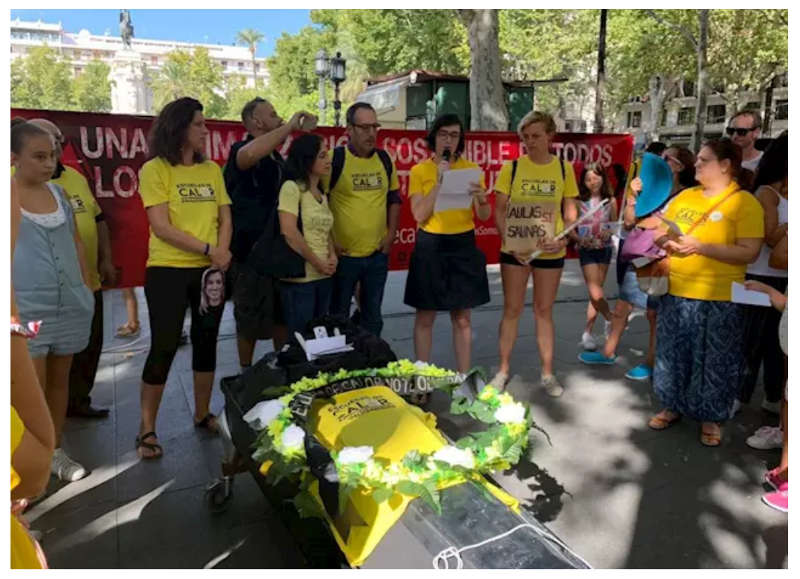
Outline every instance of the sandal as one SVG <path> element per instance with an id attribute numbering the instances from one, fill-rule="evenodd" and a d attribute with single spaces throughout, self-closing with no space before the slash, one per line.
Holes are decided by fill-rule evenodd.
<path id="1" fill-rule="evenodd" d="M 682 416 L 668 411 L 663 411 L 652 417 L 648 423 L 649 427 L 654 430 L 664 430 L 680 420 Z M 663 415 L 667 412 L 673 415 L 671 419 Z"/>
<path id="2" fill-rule="evenodd" d="M 701 444 L 711 447 L 719 446 L 721 441 L 721 430 L 720 425 L 714 422 L 703 423 L 701 427 L 701 433 L 700 440 Z M 710 426 L 713 427 L 710 431 L 706 428 Z"/>
<path id="3" fill-rule="evenodd" d="M 136 323 L 137 324 L 126 323 L 119 327 L 116 333 L 116 337 L 136 337 L 140 332 L 140 324 Z"/>
<path id="4" fill-rule="evenodd" d="M 213 434 L 220 434 L 219 426 L 215 415 L 209 412 L 200 422 L 194 421 L 195 428 L 201 428 L 207 430 Z"/>
<path id="5" fill-rule="evenodd" d="M 157 443 L 151 443 L 145 442 L 145 439 L 150 438 L 156 438 L 156 432 L 149 432 L 136 437 L 136 447 L 138 455 L 145 460 L 161 458 L 163 455 L 163 448 Z M 141 452 L 141 448 L 144 448 L 154 453 L 146 456 Z"/>

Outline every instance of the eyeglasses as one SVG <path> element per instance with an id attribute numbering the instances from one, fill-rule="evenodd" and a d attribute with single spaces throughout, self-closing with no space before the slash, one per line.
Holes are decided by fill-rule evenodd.
<path id="1" fill-rule="evenodd" d="M 758 127 L 748 128 L 740 128 L 728 127 L 724 130 L 728 136 L 732 136 L 734 133 L 739 136 L 742 137 L 746 136 L 749 132 L 753 131 Z"/>
<path id="2" fill-rule="evenodd" d="M 381 126 L 378 122 L 373 124 L 353 124 L 353 126 L 361 130 L 366 132 L 372 130 L 378 131 Z"/>
<path id="3" fill-rule="evenodd" d="M 441 130 L 436 133 L 439 138 L 447 138 L 454 141 L 459 139 L 461 135 L 459 131 L 454 131 L 450 132 Z"/>

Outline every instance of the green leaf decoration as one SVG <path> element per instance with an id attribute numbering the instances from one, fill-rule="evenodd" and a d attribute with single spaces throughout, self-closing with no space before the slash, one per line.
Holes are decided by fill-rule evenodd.
<path id="1" fill-rule="evenodd" d="M 371 495 L 374 501 L 378 504 L 380 504 L 388 500 L 395 494 L 393 490 L 389 488 L 380 488 L 372 492 Z"/>
<path id="2" fill-rule="evenodd" d="M 319 518 L 324 519 L 325 515 L 323 509 L 307 489 L 297 494 L 292 501 L 301 518 Z"/>
<path id="3" fill-rule="evenodd" d="M 461 415 L 467 412 L 470 405 L 468 400 L 464 397 L 460 397 L 454 399 L 451 404 L 450 409 L 450 413 L 454 415 Z"/>

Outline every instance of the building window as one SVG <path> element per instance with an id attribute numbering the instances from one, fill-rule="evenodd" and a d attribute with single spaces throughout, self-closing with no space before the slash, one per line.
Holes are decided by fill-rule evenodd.
<path id="1" fill-rule="evenodd" d="M 760 111 L 761 109 L 761 102 L 757 102 L 753 101 L 755 102 L 748 102 L 745 107 L 745 109 L 749 110 Z"/>
<path id="2" fill-rule="evenodd" d="M 224 60 L 221 61 L 221 66 L 225 68 L 227 68 L 228 62 Z"/>
<path id="3" fill-rule="evenodd" d="M 690 80 L 684 79 L 682 85 L 683 97 L 690 97 L 695 96 L 695 87 L 694 83 Z"/>
<path id="4" fill-rule="evenodd" d="M 722 105 L 711 105 L 707 107 L 707 123 L 712 124 L 724 123 L 726 118 L 726 108 L 724 104 Z"/>
<path id="5" fill-rule="evenodd" d="M 632 128 L 637 128 L 641 127 L 641 111 L 629 111 L 627 114 L 627 127 Z"/>
<path id="6" fill-rule="evenodd" d="M 684 107 L 679 110 L 678 115 L 678 125 L 681 126 L 691 125 L 694 121 L 695 117 L 695 109 L 692 107 Z"/>
<path id="7" fill-rule="evenodd" d="M 788 120 L 788 100 L 784 99 L 780 100 L 776 100 L 775 111 L 775 120 Z"/>
<path id="8" fill-rule="evenodd" d="M 660 122 L 660 126 L 667 126 L 668 112 L 666 108 L 663 108 L 661 112 Z"/>
<path id="9" fill-rule="evenodd" d="M 238 67 L 240 70 L 244 68 L 244 62 L 238 62 Z"/>

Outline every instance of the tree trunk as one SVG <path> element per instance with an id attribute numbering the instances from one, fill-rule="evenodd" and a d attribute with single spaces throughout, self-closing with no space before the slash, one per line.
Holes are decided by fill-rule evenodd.
<path id="1" fill-rule="evenodd" d="M 597 78 L 595 94 L 595 109 L 594 132 L 599 133 L 604 132 L 604 125 L 603 104 L 605 88 L 605 69 L 606 47 L 606 34 L 608 9 L 601 9 L 600 14 L 600 27 L 598 41 L 598 49 Z"/>
<path id="2" fill-rule="evenodd" d="M 257 75 L 256 66 L 255 47 L 251 48 L 251 56 L 253 76 L 254 84 L 254 88 L 257 88 Z"/>
<path id="3" fill-rule="evenodd" d="M 468 32 L 471 57 L 470 87 L 471 130 L 487 130 L 504 131 L 508 130 L 508 114 L 501 74 L 502 68 L 499 45 L 499 28 L 498 11 L 494 9 L 461 9 L 457 11 Z"/>
<path id="4" fill-rule="evenodd" d="M 648 129 L 645 133 L 647 143 L 659 140 L 660 136 L 661 116 L 665 100 L 672 89 L 674 81 L 661 75 L 657 75 L 650 78 L 649 87 L 650 117 Z"/>
<path id="5" fill-rule="evenodd" d="M 703 141 L 706 116 L 707 50 L 708 40 L 709 18 L 709 9 L 703 9 L 698 11 L 699 25 L 699 33 L 697 41 L 697 102 L 695 120 L 695 127 L 692 140 L 692 148 L 695 152 L 699 151 Z"/>

